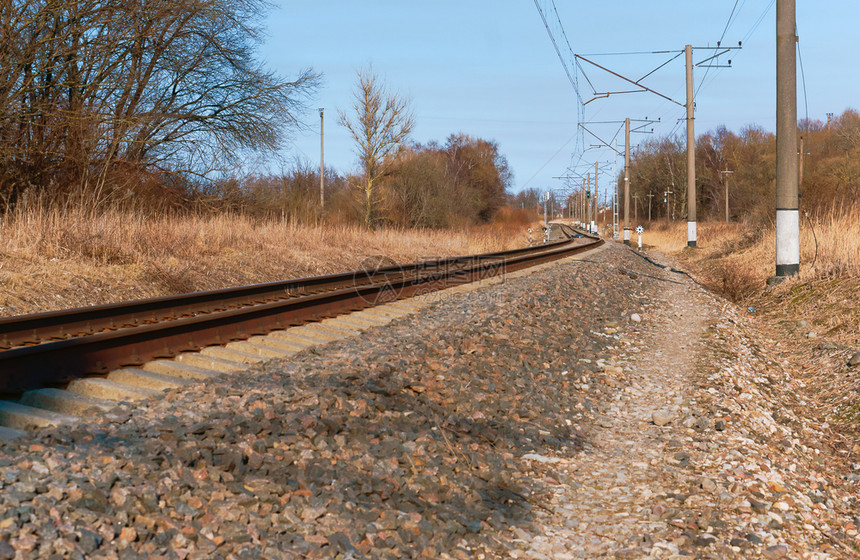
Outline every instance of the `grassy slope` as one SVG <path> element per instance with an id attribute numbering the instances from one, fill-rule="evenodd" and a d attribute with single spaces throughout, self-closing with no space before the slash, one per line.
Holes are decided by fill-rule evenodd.
<path id="1" fill-rule="evenodd" d="M 500 250 L 528 244 L 525 228 L 513 224 L 483 227 L 461 232 L 382 230 L 369 231 L 355 226 L 306 226 L 280 221 L 259 221 L 240 216 L 190 217 L 149 217 L 134 213 L 106 212 L 94 215 L 83 212 L 35 210 L 0 217 L 0 315 L 7 316 L 306 276 L 358 269 L 364 259 L 381 255 L 402 263 L 426 258 Z"/>
<path id="2" fill-rule="evenodd" d="M 811 323 L 816 334 L 841 345 L 860 346 L 860 302 L 856 296 L 860 291 L 860 209 L 850 212 L 830 215 L 813 223 L 803 221 L 801 231 L 801 273 L 776 287 L 766 288 L 766 281 L 775 271 L 775 233 L 772 225 L 759 229 L 742 224 L 700 223 L 697 250 L 686 250 L 685 225 L 678 224 L 670 228 L 661 225 L 645 235 L 646 242 L 662 251 L 675 254 L 705 285 L 736 303 L 756 307 L 757 313 L 774 322 L 790 325 L 805 320 Z"/>

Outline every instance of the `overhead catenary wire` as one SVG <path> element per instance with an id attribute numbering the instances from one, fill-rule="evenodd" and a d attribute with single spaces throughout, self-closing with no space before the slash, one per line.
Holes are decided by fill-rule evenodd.
<path id="1" fill-rule="evenodd" d="M 529 179 L 521 186 L 521 190 L 524 190 L 530 183 L 551 161 L 557 157 L 560 152 L 573 140 L 581 133 L 577 129 L 577 132 L 572 136 L 550 157 Z"/>
<path id="2" fill-rule="evenodd" d="M 717 43 L 717 48 L 720 47 L 728 30 L 731 26 L 734 17 L 740 13 L 738 6 L 739 0 L 735 0 L 732 10 L 722 33 L 720 39 Z M 745 43 L 752 34 L 756 30 L 772 7 L 776 0 L 772 0 L 768 6 L 758 18 L 750 30 L 739 43 Z M 698 95 L 699 91 L 703 88 L 708 77 L 710 66 L 708 66 L 694 94 L 694 102 Z M 741 10 L 746 2 L 746 0 L 741 5 Z M 721 55 L 714 55 L 718 57 Z"/>
<path id="3" fill-rule="evenodd" d="M 552 43 L 560 60 L 569 80 L 575 91 L 578 100 L 581 104 L 581 96 L 580 96 L 578 79 L 575 72 L 571 72 L 571 70 L 552 31 L 548 20 L 545 13 L 540 4 L 539 0 L 533 0 L 538 10 L 549 35 Z M 555 19 L 559 26 L 560 31 L 569 52 L 574 53 L 560 20 L 554 0 L 550 0 Z"/>
<path id="4" fill-rule="evenodd" d="M 760 15 L 753 25 L 747 33 L 742 39 L 743 42 L 746 43 L 752 35 L 756 31 L 775 4 L 777 0 L 772 0 L 765 9 Z"/>
<path id="5" fill-rule="evenodd" d="M 801 72 L 801 78 L 805 109 L 805 117 L 804 126 L 808 128 L 809 122 L 808 99 L 807 93 L 800 41 L 798 39 L 797 44 L 797 55 Z M 817 260 L 818 250 L 818 245 L 817 236 L 812 222 L 809 217 L 808 211 L 804 211 L 805 218 L 813 236 L 814 244 L 814 254 L 810 269 L 814 268 Z M 796 25 L 795 27 L 795 35 L 799 37 Z M 797 185 L 802 189 L 802 184 Z M 802 153 L 800 157 L 804 157 Z M 803 144 L 801 140 L 801 147 Z"/>
<path id="6" fill-rule="evenodd" d="M 575 53 L 572 48 L 559 18 L 555 0 L 534 0 L 543 20 L 558 55 L 575 89 L 582 116 L 581 123 L 588 124 L 584 117 L 584 106 L 594 101 L 625 93 L 651 92 L 664 99 L 653 112 L 658 114 L 664 122 L 671 122 L 670 116 L 676 114 L 677 109 L 673 107 L 666 111 L 667 100 L 673 105 L 684 106 L 673 99 L 676 95 L 666 96 L 645 85 L 643 82 L 681 56 L 684 51 L 675 49 L 602 52 L 583 54 Z M 732 29 L 736 27 L 747 4 L 747 0 L 734 0 L 731 4 L 731 8 L 715 47 L 712 43 L 695 49 L 710 49 L 712 54 L 697 63 L 697 67 L 706 67 L 693 92 L 693 102 L 697 101 L 700 93 L 722 74 L 723 65 L 720 64 L 720 58 L 736 47 L 726 47 L 722 44 Z M 613 57 L 633 55 L 654 55 L 656 54 L 669 55 L 668 59 L 661 62 L 636 81 L 584 57 Z M 608 73 L 635 86 L 631 89 L 622 91 L 602 90 L 602 80 L 595 79 L 594 72 L 588 72 L 583 62 Z M 745 43 L 757 30 L 777 1 L 771 0 L 757 17 L 738 45 Z M 579 89 L 579 79 L 581 75 L 593 97 L 585 102 Z M 577 149 L 570 160 L 582 161 L 586 142 L 577 142 Z M 672 125 L 669 136 L 673 137 L 686 119 L 683 116 Z M 592 117 L 604 110 L 608 104 L 597 102 L 593 111 L 589 111 Z M 557 21 L 559 32 L 556 39 L 550 27 L 552 17 Z M 566 46 L 571 56 L 572 64 L 567 64 L 561 50 Z M 582 126 L 582 131 L 593 136 L 606 145 L 595 133 Z M 546 9 L 541 9 L 541 4 L 546 5 Z M 716 71 L 710 72 L 713 67 Z"/>
<path id="7" fill-rule="evenodd" d="M 676 51 L 674 50 L 655 50 L 653 51 L 640 51 L 618 52 L 585 53 L 580 53 L 581 56 L 593 56 L 624 56 L 641 55 L 664 54 L 668 54 Z"/>
<path id="8" fill-rule="evenodd" d="M 720 45 L 725 37 L 737 9 L 739 0 L 735 0 L 735 2 L 728 20 L 722 34 L 721 35 L 720 39 L 717 44 Z"/>
<path id="9" fill-rule="evenodd" d="M 803 94 L 804 98 L 805 114 L 805 126 L 808 126 L 809 118 L 808 102 L 807 89 L 806 85 L 804 68 L 803 63 L 800 41 L 798 39 L 797 43 L 797 55 L 799 63 L 801 74 L 801 78 Z M 795 25 L 795 35 L 799 37 L 799 34 Z"/>
<path id="10" fill-rule="evenodd" d="M 637 81 L 641 81 L 645 79 L 664 67 L 676 59 L 684 54 L 684 51 L 680 51 L 662 64 L 658 66 L 637 80 Z"/>
<path id="11" fill-rule="evenodd" d="M 575 92 L 577 104 L 577 123 L 585 122 L 585 109 L 580 92 L 579 79 L 576 66 L 568 62 L 550 25 L 550 19 L 555 23 L 567 49 L 566 52 L 571 60 L 575 60 L 573 49 L 565 31 L 554 0 L 550 0 L 546 10 L 541 6 L 542 2 L 547 2 L 547 0 L 533 0 L 540 15 L 561 64 Z M 581 131 L 577 126 L 575 152 L 581 152 L 584 148 L 584 138 Z M 548 18 L 547 13 L 551 10 L 552 18 Z"/>
<path id="12" fill-rule="evenodd" d="M 740 43 L 746 43 L 757 30 L 775 4 L 776 0 L 771 0 L 765 8 L 756 18 L 753 24 L 743 37 Z M 738 0 L 736 0 L 733 6 L 732 11 L 728 19 L 717 45 L 721 45 L 728 31 L 737 20 L 747 1 L 743 0 L 738 8 Z M 710 76 L 711 80 L 708 80 L 710 67 L 702 77 L 694 93 L 694 102 L 698 97 L 699 92 L 708 84 L 712 83 L 716 77 L 720 75 L 722 69 L 721 68 L 714 74 Z M 670 137 L 674 135 L 683 120 L 682 117 L 672 128 L 669 134 Z"/>

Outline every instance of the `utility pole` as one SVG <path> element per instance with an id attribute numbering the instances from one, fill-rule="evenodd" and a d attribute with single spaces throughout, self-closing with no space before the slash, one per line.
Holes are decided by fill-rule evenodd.
<path id="1" fill-rule="evenodd" d="M 613 239 L 617 239 L 620 235 L 618 231 L 618 223 L 619 219 L 618 212 L 618 204 L 619 188 L 616 181 L 616 189 L 610 201 L 612 216 L 612 232 Z"/>
<path id="2" fill-rule="evenodd" d="M 586 214 L 586 196 L 585 190 L 586 188 L 585 184 L 581 184 L 580 189 L 578 193 L 578 197 L 579 207 L 578 205 L 579 221 L 580 223 L 584 223 Z"/>
<path id="3" fill-rule="evenodd" d="M 638 223 L 638 202 L 639 198 L 640 198 L 638 194 L 633 194 L 632 197 L 634 200 L 634 223 Z"/>
<path id="4" fill-rule="evenodd" d="M 608 197 L 608 193 L 609 189 L 606 189 L 604 193 L 604 228 L 605 230 L 607 221 L 606 216 L 606 210 L 608 207 L 609 198 Z"/>
<path id="5" fill-rule="evenodd" d="M 724 182 L 725 202 L 725 221 L 728 226 L 730 221 L 729 214 L 729 194 L 728 179 L 728 175 L 735 172 L 731 170 L 723 170 L 719 172 L 722 176 Z"/>
<path id="6" fill-rule="evenodd" d="M 795 0 L 777 0 L 776 15 L 777 96 L 776 125 L 777 132 L 776 147 L 777 166 L 776 175 L 776 282 L 799 272 L 799 219 L 798 196 L 797 127 L 796 70 L 796 46 L 798 39 L 795 34 L 796 24 L 796 9 Z"/>
<path id="7" fill-rule="evenodd" d="M 592 213 L 591 200 L 591 194 L 590 190 L 591 178 L 590 171 L 587 175 L 586 184 L 586 203 L 587 207 L 586 226 L 587 231 L 591 234 L 591 217 Z"/>
<path id="8" fill-rule="evenodd" d="M 648 220 L 649 224 L 650 224 L 652 217 L 651 210 L 652 200 L 655 195 L 652 193 L 650 193 L 646 195 L 649 199 L 648 204 Z"/>
<path id="9" fill-rule="evenodd" d="M 324 108 L 319 108 L 321 124 L 320 131 L 320 202 L 321 208 L 323 208 L 325 199 L 324 192 Z"/>
<path id="10" fill-rule="evenodd" d="M 544 195 L 544 228 L 548 227 L 548 222 L 547 213 L 549 198 L 549 192 L 545 192 Z"/>
<path id="11" fill-rule="evenodd" d="M 630 155 L 630 118 L 625 118 L 625 161 L 624 184 L 624 212 L 623 235 L 623 243 L 630 246 L 630 228 L 629 205 L 630 200 L 629 177 Z"/>
<path id="12" fill-rule="evenodd" d="M 598 213 L 599 209 L 599 204 L 598 181 L 598 163 L 599 162 L 595 161 L 594 188 L 594 198 L 595 216 L 596 222 L 599 222 L 599 217 Z M 599 233 L 599 224 L 596 224 L 598 231 Z"/>
<path id="13" fill-rule="evenodd" d="M 687 245 L 694 248 L 697 246 L 696 215 L 696 187 L 695 164 L 694 105 L 693 74 L 692 67 L 692 46 L 688 44 L 685 48 L 686 62 L 686 107 L 687 141 L 687 193 L 688 197 L 687 212 Z"/>

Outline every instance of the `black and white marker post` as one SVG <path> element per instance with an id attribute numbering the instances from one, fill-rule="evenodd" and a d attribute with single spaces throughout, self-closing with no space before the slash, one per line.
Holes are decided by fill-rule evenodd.
<path id="1" fill-rule="evenodd" d="M 777 0 L 777 66 L 776 155 L 777 159 L 776 180 L 776 275 L 772 281 L 777 281 L 799 273 L 799 218 L 798 195 L 796 61 L 796 9 L 795 0 Z"/>

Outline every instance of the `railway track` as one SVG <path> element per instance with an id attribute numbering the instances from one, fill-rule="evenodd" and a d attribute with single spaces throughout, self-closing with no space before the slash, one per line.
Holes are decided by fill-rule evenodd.
<path id="1" fill-rule="evenodd" d="M 562 224 L 553 224 L 553 233 L 564 239 L 536 246 L 507 251 L 372 268 L 357 271 L 129 302 L 0 319 L 0 393 L 8 400 L 0 401 L 0 426 L 16 429 L 28 426 L 74 423 L 89 410 L 108 410 L 119 400 L 133 400 L 155 396 L 165 389 L 179 387 L 237 370 L 262 359 L 287 356 L 314 344 L 322 343 L 386 322 L 415 310 L 398 300 L 515 271 L 563 258 L 604 243 Z M 0 427 L 0 436 L 18 435 Z M 350 313 L 334 322 L 332 318 Z"/>

